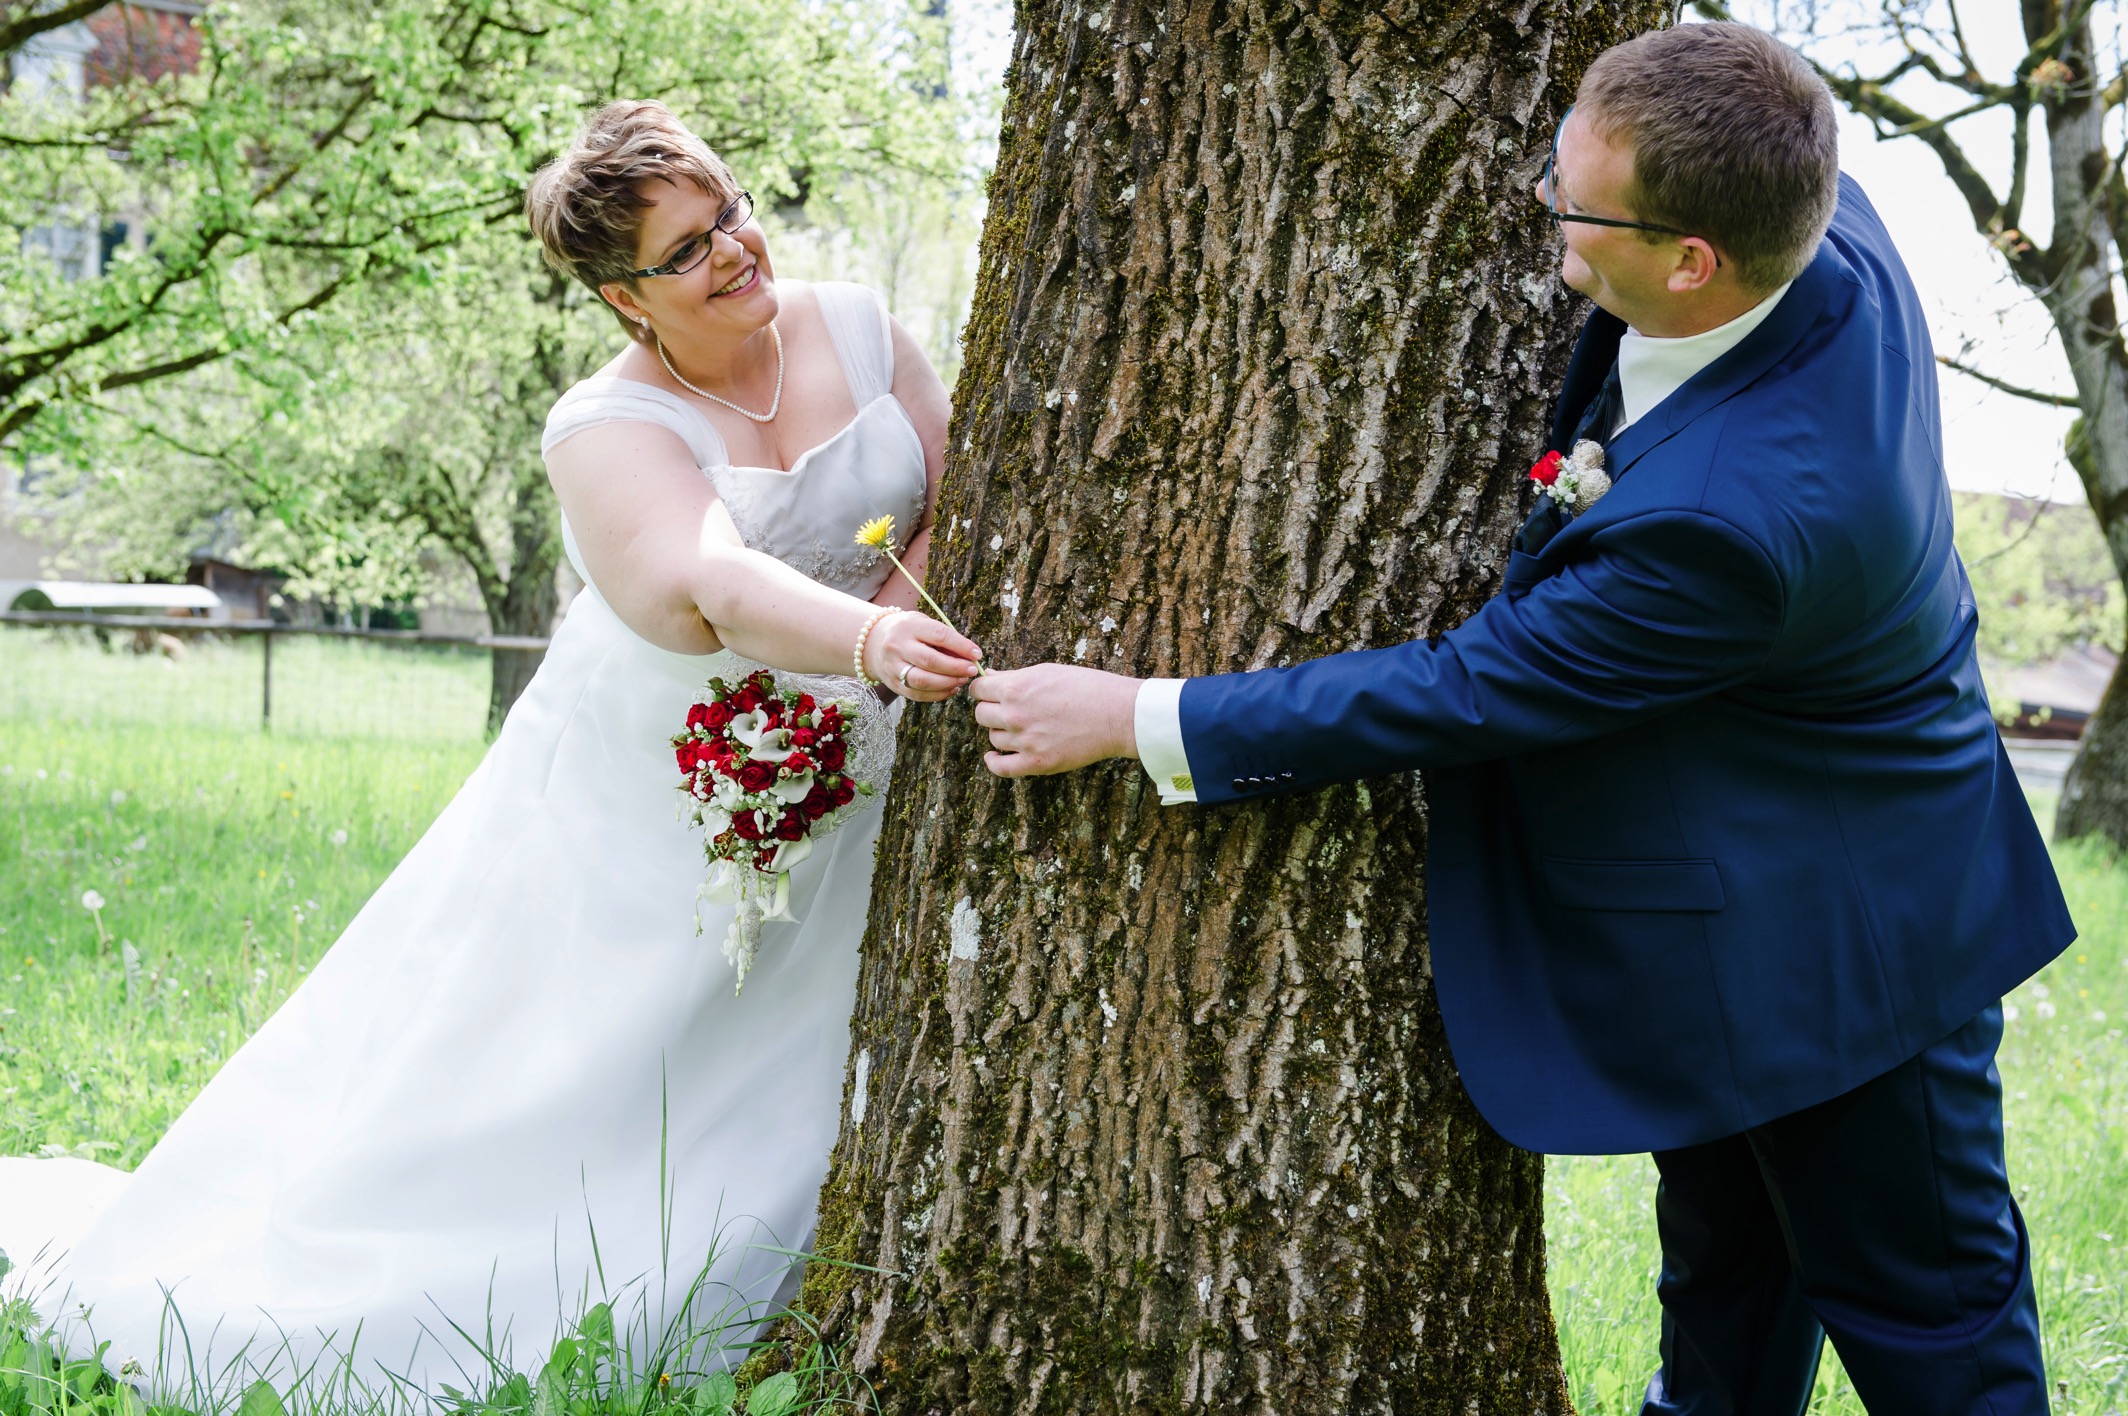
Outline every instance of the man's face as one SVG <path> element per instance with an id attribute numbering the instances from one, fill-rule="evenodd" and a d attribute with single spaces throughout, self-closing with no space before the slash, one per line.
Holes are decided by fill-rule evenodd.
<path id="1" fill-rule="evenodd" d="M 1681 251 L 1673 240 L 1649 241 L 1636 230 L 1566 221 L 1559 224 L 1565 246 L 1562 274 L 1567 285 L 1637 328 L 1663 324 L 1660 313 L 1669 302 Z M 1540 178 L 1536 196 L 1558 212 L 1621 220 L 1638 220 L 1626 198 L 1633 179 L 1633 151 L 1599 137 L 1584 111 L 1570 110 L 1558 133 L 1556 155 L 1548 178 Z"/>

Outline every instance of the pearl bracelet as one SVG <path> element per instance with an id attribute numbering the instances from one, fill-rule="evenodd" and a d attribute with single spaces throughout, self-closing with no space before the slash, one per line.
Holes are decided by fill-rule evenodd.
<path id="1" fill-rule="evenodd" d="M 875 627 L 884 620 L 903 611 L 900 607 L 891 606 L 878 611 L 868 618 L 857 634 L 853 651 L 853 676 L 865 687 L 877 687 L 881 681 L 870 678 L 864 666 L 863 657 L 869 636 Z"/>

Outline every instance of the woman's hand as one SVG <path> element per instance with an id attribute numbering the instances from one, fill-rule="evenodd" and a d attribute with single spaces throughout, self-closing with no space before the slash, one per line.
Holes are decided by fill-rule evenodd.
<path id="1" fill-rule="evenodd" d="M 879 621 L 868 636 L 864 651 L 866 671 L 884 685 L 912 700 L 926 702 L 943 700 L 955 694 L 975 676 L 982 650 L 945 623 L 920 613 L 905 611 Z"/>

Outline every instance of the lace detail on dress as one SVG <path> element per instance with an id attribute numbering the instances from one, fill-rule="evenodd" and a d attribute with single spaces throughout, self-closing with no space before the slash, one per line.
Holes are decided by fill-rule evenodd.
<path id="1" fill-rule="evenodd" d="M 752 487 L 745 479 L 732 475 L 729 463 L 707 470 L 743 542 L 750 548 L 761 548 L 767 544 L 767 538 L 758 518 L 759 502 Z"/>

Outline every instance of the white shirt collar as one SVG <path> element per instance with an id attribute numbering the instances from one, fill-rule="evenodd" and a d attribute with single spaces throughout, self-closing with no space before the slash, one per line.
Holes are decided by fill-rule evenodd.
<path id="1" fill-rule="evenodd" d="M 1628 328 L 1621 338 L 1618 353 L 1618 368 L 1623 409 L 1622 418 L 1613 435 L 1646 415 L 1701 370 L 1732 349 L 1761 324 L 1791 287 L 1793 281 L 1778 288 L 1755 306 L 1722 325 L 1694 335 L 1657 339 Z"/>

